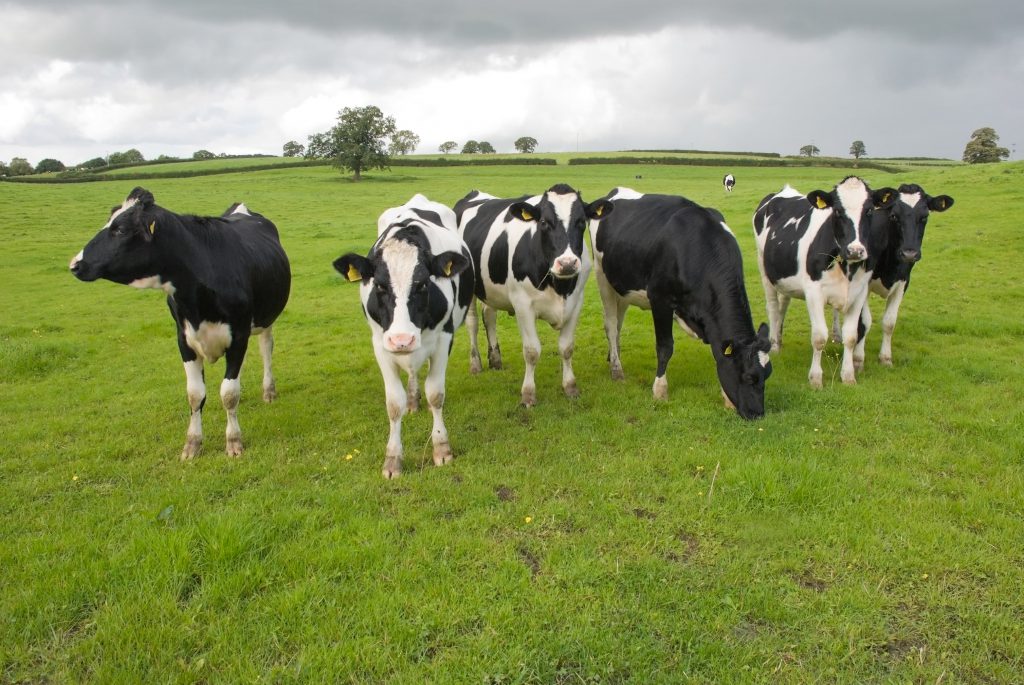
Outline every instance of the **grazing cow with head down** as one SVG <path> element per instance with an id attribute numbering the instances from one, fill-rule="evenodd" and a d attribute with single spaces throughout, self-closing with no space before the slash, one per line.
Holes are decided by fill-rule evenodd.
<path id="1" fill-rule="evenodd" d="M 501 199 L 474 190 L 455 205 L 460 233 L 468 246 L 477 266 L 474 294 L 481 301 L 488 344 L 488 360 L 491 368 L 501 368 L 501 357 L 496 334 L 496 311 L 501 310 L 514 313 L 521 334 L 525 371 L 520 403 L 528 407 L 536 405 L 535 368 L 541 349 L 535 322 L 540 318 L 559 331 L 559 352 L 562 359 L 562 385 L 566 396 L 577 397 L 579 393 L 572 367 L 575 331 L 582 305 L 584 287 L 591 268 L 590 256 L 584 245 L 584 232 L 587 220 L 612 210 L 611 204 L 602 199 L 586 206 L 577 190 L 560 183 L 539 196 Z M 470 336 L 470 371 L 476 374 L 482 369 L 477 342 L 477 319 L 475 302 L 470 309 L 467 322 Z"/>
<path id="2" fill-rule="evenodd" d="M 277 397 L 271 363 L 273 344 L 272 326 L 288 300 L 291 279 L 289 263 L 273 223 L 240 204 L 233 205 L 220 217 L 181 216 L 156 205 L 152 193 L 136 187 L 122 204 L 113 208 L 109 221 L 70 263 L 71 273 L 85 282 L 101 278 L 139 288 L 163 289 L 177 328 L 178 346 L 185 369 L 191 418 L 181 459 L 193 458 L 202 446 L 202 410 L 207 396 L 202 364 L 226 357 L 226 369 L 219 393 L 227 413 L 226 454 L 238 457 L 243 450 L 237 412 L 241 391 L 239 376 L 250 336 L 257 333 L 264 366 L 263 399 L 269 402 Z"/>
<path id="3" fill-rule="evenodd" d="M 861 309 L 867 296 L 871 272 L 869 232 L 875 208 L 888 209 L 895 199 L 896 191 L 889 187 L 873 191 L 859 178 L 850 175 L 830 191 L 815 190 L 805 196 L 787 185 L 781 192 L 765 196 L 754 214 L 753 223 L 758 253 L 758 264 L 765 292 L 772 350 L 780 348 L 784 317 L 791 298 L 805 299 L 810 317 L 813 351 L 809 382 L 813 388 L 822 388 L 821 355 L 829 336 L 823 308 L 829 306 L 841 311 L 844 351 L 840 378 L 847 384 L 855 384 L 854 348 L 858 339 L 858 325 Z"/>
<path id="4" fill-rule="evenodd" d="M 602 300 L 612 379 L 624 378 L 619 355 L 619 338 L 626 311 L 631 304 L 652 311 L 656 338 L 657 370 L 653 388 L 654 398 L 667 399 L 667 365 L 673 353 L 673 321 L 710 346 L 726 405 L 746 419 L 760 418 L 764 413 L 765 382 L 771 373 L 767 325 L 755 333 L 743 277 L 742 257 L 737 241 L 720 213 L 679 196 L 644 194 L 620 186 L 604 198 L 614 205 L 614 212 L 606 218 L 595 219 L 590 226 L 599 289 Z"/>
<path id="5" fill-rule="evenodd" d="M 735 185 L 735 178 L 733 174 L 729 173 L 724 176 L 723 180 L 723 184 L 724 188 L 727 192 L 731 192 Z"/>
<path id="6" fill-rule="evenodd" d="M 922 241 L 930 212 L 943 212 L 953 205 L 954 199 L 947 195 L 931 197 L 917 184 L 903 184 L 898 189 L 898 199 L 884 212 L 875 212 L 869 249 L 873 256 L 874 266 L 869 289 L 886 300 L 882 329 L 882 339 L 879 355 L 880 364 L 892 367 L 892 353 L 891 342 L 901 302 L 909 286 L 911 271 L 922 255 Z M 854 353 L 855 363 L 863 364 L 865 339 L 872 322 L 869 304 L 866 299 L 861 316 L 863 331 Z M 838 326 L 834 318 L 833 331 L 835 336 Z"/>
<path id="7" fill-rule="evenodd" d="M 458 235 L 455 216 L 451 209 L 417 194 L 403 206 L 386 210 L 378 220 L 378 237 L 366 257 L 351 252 L 333 261 L 334 268 L 351 281 L 360 283 L 362 308 L 371 331 L 374 352 L 383 377 L 390 432 L 382 474 L 389 479 L 400 476 L 402 458 L 401 421 L 409 405 L 413 405 L 418 370 L 427 362 L 429 369 L 424 385 L 427 400 L 433 415 L 433 461 L 438 466 L 452 461 L 452 453 L 442 414 L 445 397 L 445 378 L 449 354 L 456 329 L 462 324 L 472 297 L 473 265 L 469 251 Z M 410 393 L 403 386 L 399 371 L 407 373 Z"/>

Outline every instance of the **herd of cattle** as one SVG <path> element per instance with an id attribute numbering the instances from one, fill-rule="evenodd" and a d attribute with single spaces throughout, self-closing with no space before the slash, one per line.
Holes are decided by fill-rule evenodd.
<path id="1" fill-rule="evenodd" d="M 471 373 L 483 370 L 478 344 L 477 299 L 483 315 L 489 368 L 502 367 L 496 324 L 498 310 L 515 315 L 526 365 L 520 400 L 528 408 L 536 403 L 535 367 L 541 353 L 537 319 L 557 329 L 563 389 L 569 398 L 580 395 L 572 366 L 575 333 L 593 257 L 602 304 L 611 377 L 623 379 L 618 343 L 626 310 L 631 305 L 652 311 L 657 359 L 653 396 L 667 399 L 667 366 L 673 352 L 673 323 L 710 346 L 725 404 L 747 420 L 763 417 L 765 383 L 772 370 L 769 354 L 781 346 L 783 321 L 791 298 L 805 299 L 811 319 L 812 357 L 809 384 L 822 387 L 821 353 L 829 337 L 824 308 L 835 311 L 834 335 L 845 345 L 840 378 L 851 385 L 864 362 L 864 340 L 872 320 L 866 299 L 870 290 L 886 298 L 880 362 L 892 364 L 891 337 L 914 263 L 921 258 L 921 243 L 930 211 L 944 211 L 954 204 L 949 195 L 930 197 L 917 184 L 874 190 L 852 175 L 828 191 L 816 190 L 804 196 L 789 186 L 762 199 L 753 217 L 759 267 L 767 302 L 768 322 L 755 331 L 745 287 L 740 247 L 720 212 L 676 195 L 644 194 L 622 186 L 589 204 L 570 186 L 560 184 L 535 197 L 497 198 L 475 190 L 450 208 L 418 194 L 401 206 L 384 211 L 378 221 L 378 237 L 366 255 L 351 253 L 334 260 L 335 270 L 360 286 L 361 307 L 372 332 L 373 350 L 383 377 L 390 431 L 382 474 L 389 479 L 401 474 L 403 414 L 419 407 L 418 370 L 427 362 L 424 392 L 433 416 L 433 460 L 438 466 L 452 460 L 443 414 L 446 369 L 456 330 L 465 322 L 469 333 Z M 162 288 L 175 323 L 191 413 L 182 459 L 194 457 L 202 446 L 202 412 L 206 397 L 203 365 L 225 356 L 226 368 L 219 395 L 227 414 L 226 453 L 235 457 L 243 451 L 237 411 L 240 395 L 239 376 L 250 336 L 257 334 L 264 367 L 263 398 L 268 402 L 277 397 L 272 369 L 272 326 L 288 300 L 292 275 L 274 223 L 236 203 L 219 217 L 182 216 L 156 205 L 152 193 L 137 187 L 111 213 L 108 222 L 70 263 L 71 272 L 84 282 L 102 278 L 139 288 Z M 736 182 L 731 173 L 722 182 L 728 192 Z M 589 223 L 590 250 L 583 245 Z"/>

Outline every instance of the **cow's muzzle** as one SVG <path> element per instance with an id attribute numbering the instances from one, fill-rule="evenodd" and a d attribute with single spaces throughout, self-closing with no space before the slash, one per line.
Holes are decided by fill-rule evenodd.
<path id="1" fill-rule="evenodd" d="M 849 245 L 844 252 L 846 252 L 845 259 L 849 262 L 859 262 L 865 260 L 867 255 L 866 250 L 863 246 L 857 245 Z"/>
<path id="2" fill-rule="evenodd" d="M 84 261 L 83 252 L 79 252 L 69 263 L 69 268 L 72 274 L 80 280 L 88 282 L 97 280 L 98 276 L 92 268 Z"/>
<path id="3" fill-rule="evenodd" d="M 557 259 L 552 266 L 550 270 L 551 274 L 557 278 L 568 279 L 578 275 L 581 267 L 581 262 L 579 258 L 574 256 L 564 256 Z"/>
<path id="4" fill-rule="evenodd" d="M 906 263 L 915 263 L 921 259 L 921 251 L 912 249 L 903 249 L 900 254 L 901 260 Z"/>
<path id="5" fill-rule="evenodd" d="M 418 349 L 420 344 L 419 337 L 412 334 L 401 333 L 397 334 L 389 334 L 385 335 L 384 340 L 386 349 L 390 352 L 402 354 L 410 353 Z"/>

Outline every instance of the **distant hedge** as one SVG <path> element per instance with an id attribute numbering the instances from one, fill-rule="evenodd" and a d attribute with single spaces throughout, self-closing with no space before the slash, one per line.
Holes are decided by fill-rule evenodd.
<path id="1" fill-rule="evenodd" d="M 104 182 L 195 177 L 304 167 L 325 166 L 331 163 L 327 160 L 308 160 L 300 162 L 281 162 L 249 165 L 240 167 L 221 167 L 206 169 L 149 172 L 142 171 L 131 174 L 114 175 L 73 170 L 63 172 L 51 177 L 27 176 L 4 179 L 11 182 L 32 183 L 74 183 L 106 181 Z M 194 161 L 192 160 L 177 160 L 181 161 Z"/>
<path id="2" fill-rule="evenodd" d="M 756 152 L 721 151 L 701 150 L 661 149 L 637 149 L 635 150 L 628 150 L 625 152 L 636 153 L 645 153 L 649 154 L 654 153 L 693 154 L 708 154 L 747 157 L 781 158 L 780 153 Z"/>
<path id="3" fill-rule="evenodd" d="M 873 169 L 890 173 L 898 173 L 900 168 L 869 162 L 828 158 L 770 158 L 758 159 L 742 158 L 726 160 L 718 158 L 645 157 L 619 157 L 604 157 L 572 158 L 568 161 L 568 165 L 621 164 L 711 166 L 752 167 L 824 167 Z"/>
<path id="4" fill-rule="evenodd" d="M 446 167 L 469 166 L 494 166 L 509 165 L 516 166 L 539 165 L 557 165 L 557 159 L 541 158 L 523 155 L 525 156 L 511 158 L 507 157 L 495 158 L 480 156 L 482 157 L 472 159 L 424 158 L 392 158 L 389 162 L 391 166 L 408 167 Z"/>

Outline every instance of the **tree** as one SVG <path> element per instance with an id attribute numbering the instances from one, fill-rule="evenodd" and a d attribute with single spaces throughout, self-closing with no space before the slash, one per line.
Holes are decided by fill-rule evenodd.
<path id="1" fill-rule="evenodd" d="M 77 166 L 81 169 L 94 169 L 101 168 L 107 165 L 107 161 L 101 157 L 97 157 L 86 161 Z"/>
<path id="2" fill-rule="evenodd" d="M 866 148 L 862 140 L 854 140 L 850 147 L 849 153 L 857 160 L 866 155 Z"/>
<path id="3" fill-rule="evenodd" d="M 494 147 L 489 142 L 485 141 L 481 141 L 479 144 L 479 152 L 482 154 L 494 154 L 496 151 Z"/>
<path id="4" fill-rule="evenodd" d="M 133 148 L 123 152 L 116 152 L 109 155 L 107 160 L 109 164 L 133 164 L 145 162 L 145 160 L 142 154 L 139 150 Z"/>
<path id="5" fill-rule="evenodd" d="M 310 135 L 307 150 L 313 150 L 317 157 L 333 158 L 335 166 L 353 172 L 353 180 L 359 181 L 363 170 L 376 168 L 387 169 L 389 160 L 386 140 L 396 134 L 397 128 L 393 118 L 385 116 L 377 106 L 370 106 L 355 108 L 345 108 L 338 113 L 338 123 L 326 133 Z"/>
<path id="6" fill-rule="evenodd" d="M 47 158 L 40 161 L 35 168 L 35 173 L 60 172 L 67 170 L 65 166 L 61 161 L 51 158 Z"/>
<path id="7" fill-rule="evenodd" d="M 970 141 L 966 144 L 962 160 L 966 163 L 972 164 L 979 163 L 998 162 L 1008 157 L 1010 153 L 1007 148 L 996 146 L 999 138 L 994 129 L 990 127 L 984 127 L 973 131 Z"/>
<path id="8" fill-rule="evenodd" d="M 9 166 L 8 171 L 9 175 L 14 176 L 18 176 L 29 175 L 33 173 L 33 168 L 25 158 L 13 157 Z"/>
<path id="9" fill-rule="evenodd" d="M 303 156 L 305 148 L 304 146 L 296 141 L 292 140 L 287 142 L 283 145 L 283 157 L 298 157 Z"/>
<path id="10" fill-rule="evenodd" d="M 389 148 L 390 155 L 405 155 L 415 151 L 420 142 L 420 137 L 410 130 L 399 130 L 392 135 L 391 144 Z"/>
<path id="11" fill-rule="evenodd" d="M 519 138 L 514 142 L 514 146 L 517 151 L 523 153 L 533 153 L 538 145 L 538 141 L 534 137 L 525 136 Z"/>
<path id="12" fill-rule="evenodd" d="M 812 157 L 816 156 L 820 154 L 820 149 L 812 144 L 810 145 L 806 145 L 800 148 L 800 155 L 803 156 Z"/>
<path id="13" fill-rule="evenodd" d="M 177 157 L 164 154 L 160 154 L 156 159 L 158 161 L 180 161 Z"/>
<path id="14" fill-rule="evenodd" d="M 192 158 L 194 160 L 205 160 L 212 159 L 216 158 L 216 155 L 210 151 L 204 149 L 200 149 L 193 153 Z"/>
<path id="15" fill-rule="evenodd" d="M 468 140 L 464 145 L 461 151 L 462 154 L 475 154 L 480 152 L 480 148 L 478 142 L 474 140 Z"/>
<path id="16" fill-rule="evenodd" d="M 0 161 L 0 177 L 5 177 L 10 175 L 10 170 L 8 166 L 4 162 Z"/>
<path id="17" fill-rule="evenodd" d="M 318 133 L 308 136 L 307 144 L 304 156 L 309 159 L 324 159 L 332 156 L 332 141 L 328 131 L 323 133 Z"/>
<path id="18" fill-rule="evenodd" d="M 444 154 L 448 154 L 455 151 L 458 147 L 457 141 L 446 141 L 439 146 L 439 151 Z"/>

